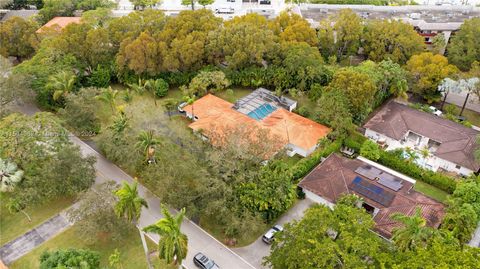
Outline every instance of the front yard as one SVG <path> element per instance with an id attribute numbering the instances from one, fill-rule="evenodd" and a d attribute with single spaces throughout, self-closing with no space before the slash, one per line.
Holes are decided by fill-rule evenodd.
<path id="1" fill-rule="evenodd" d="M 65 231 L 48 241 L 47 241 L 32 251 L 15 262 L 9 267 L 12 269 L 26 269 L 39 268 L 39 258 L 42 253 L 47 250 L 52 251 L 59 249 L 78 248 L 87 248 L 91 250 L 99 252 L 101 261 L 101 268 L 109 268 L 108 259 L 115 249 L 118 249 L 120 253 L 120 258 L 123 268 L 134 269 L 143 269 L 147 268 L 147 264 L 139 233 L 136 228 L 132 228 L 119 242 L 103 242 L 100 240 L 92 244 L 88 244 L 86 241 L 79 237 L 75 231 L 75 225 L 73 227 Z M 147 238 L 147 241 L 150 251 L 156 250 L 156 245 Z M 164 268 L 159 265 L 159 258 L 154 258 L 152 263 L 156 264 L 156 269 Z"/>
<path id="2" fill-rule="evenodd" d="M 32 220 L 31 223 L 24 214 L 20 212 L 16 213 L 10 213 L 7 207 L 8 198 L 8 194 L 0 193 L 0 246 L 14 239 L 47 220 L 73 204 L 75 198 L 64 198 L 56 199 L 40 205 L 30 207 L 25 210 Z"/>

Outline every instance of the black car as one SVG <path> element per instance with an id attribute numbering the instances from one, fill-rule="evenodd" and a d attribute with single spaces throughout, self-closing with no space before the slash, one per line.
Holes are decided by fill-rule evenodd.
<path id="1" fill-rule="evenodd" d="M 214 261 L 203 254 L 202 253 L 198 253 L 194 256 L 193 260 L 195 265 L 200 268 L 205 269 L 220 269 L 219 267 Z"/>

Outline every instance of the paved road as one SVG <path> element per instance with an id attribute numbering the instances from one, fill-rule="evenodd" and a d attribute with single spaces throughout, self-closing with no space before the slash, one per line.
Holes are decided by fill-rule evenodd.
<path id="1" fill-rule="evenodd" d="M 460 107 L 462 107 L 465 101 L 466 95 L 462 93 L 459 94 L 455 93 L 449 93 L 447 96 L 446 102 L 452 104 L 454 104 Z M 469 109 L 480 113 L 480 102 L 477 97 L 472 94 L 471 94 L 467 102 L 466 107 L 467 108 Z"/>
<path id="2" fill-rule="evenodd" d="M 0 248 L 0 258 L 5 264 L 9 264 L 18 259 L 32 250 L 42 243 L 53 237 L 61 232 L 65 230 L 72 225 L 67 219 L 64 213 L 60 213 L 41 224 L 35 228 L 29 231 L 23 235 L 9 242 Z"/>
<path id="3" fill-rule="evenodd" d="M 198 252 L 202 252 L 214 260 L 221 268 L 236 269 L 250 269 L 255 268 L 241 257 L 217 240 L 191 221 L 187 219 L 182 223 L 182 232 L 188 236 L 188 255 L 183 265 L 189 269 L 195 268 L 192 260 L 194 255 Z M 84 156 L 95 156 L 97 160 L 95 166 L 97 173 L 96 184 L 104 182 L 108 180 L 113 180 L 119 183 L 125 180 L 131 183 L 135 180 L 118 167 L 77 137 L 72 135 L 70 139 L 73 143 L 79 146 Z M 143 210 L 138 224 L 141 228 L 151 224 L 162 218 L 159 198 L 143 186 L 139 184 L 139 194 L 147 200 L 149 208 Z M 23 113 L 31 115 L 39 111 L 34 105 L 28 105 L 24 104 L 18 109 Z M 158 241 L 158 235 L 152 234 L 147 234 L 152 240 Z"/>
<path id="4" fill-rule="evenodd" d="M 266 244 L 259 237 L 255 242 L 248 246 L 240 248 L 232 249 L 239 255 L 248 260 L 251 264 L 257 268 L 269 268 L 262 265 L 263 257 L 270 255 L 270 246 Z M 277 224 L 283 225 L 294 220 L 300 220 L 303 216 L 305 210 L 309 208 L 312 204 L 316 204 L 311 200 L 305 199 L 298 202 L 277 221 Z"/>
<path id="5" fill-rule="evenodd" d="M 480 247 L 480 222 L 479 222 L 477 227 L 471 240 L 468 245 L 470 245 L 472 247 Z"/>

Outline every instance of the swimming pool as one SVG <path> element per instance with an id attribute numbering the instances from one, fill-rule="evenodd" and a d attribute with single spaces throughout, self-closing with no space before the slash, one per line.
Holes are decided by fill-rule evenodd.
<path id="1" fill-rule="evenodd" d="M 261 120 L 266 117 L 278 108 L 275 107 L 268 103 L 266 103 L 258 107 L 249 113 L 248 112 L 248 116 L 256 120 Z"/>

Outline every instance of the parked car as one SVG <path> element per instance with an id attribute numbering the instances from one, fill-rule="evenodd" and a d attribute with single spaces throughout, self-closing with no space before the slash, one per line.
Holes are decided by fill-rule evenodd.
<path id="1" fill-rule="evenodd" d="M 187 103 L 185 102 L 181 102 L 183 103 L 179 104 L 177 108 L 180 113 L 184 113 L 185 111 L 183 109 L 186 105 L 187 107 Z"/>
<path id="2" fill-rule="evenodd" d="M 198 253 L 194 256 L 193 260 L 195 265 L 200 268 L 203 269 L 220 269 L 220 268 L 214 261 L 203 254 L 202 253 Z"/>
<path id="3" fill-rule="evenodd" d="M 437 116 L 441 116 L 443 114 L 442 111 L 438 110 L 436 107 L 432 106 L 429 107 L 432 112 L 430 113 L 437 115 Z"/>
<path id="4" fill-rule="evenodd" d="M 282 231 L 283 231 L 283 227 L 279 225 L 275 225 L 270 229 L 263 235 L 262 239 L 266 244 L 270 244 L 272 243 L 274 239 L 275 233 Z"/>
<path id="5" fill-rule="evenodd" d="M 235 11 L 234 8 L 228 7 L 223 7 L 215 9 L 215 13 L 218 14 L 234 14 Z"/>

